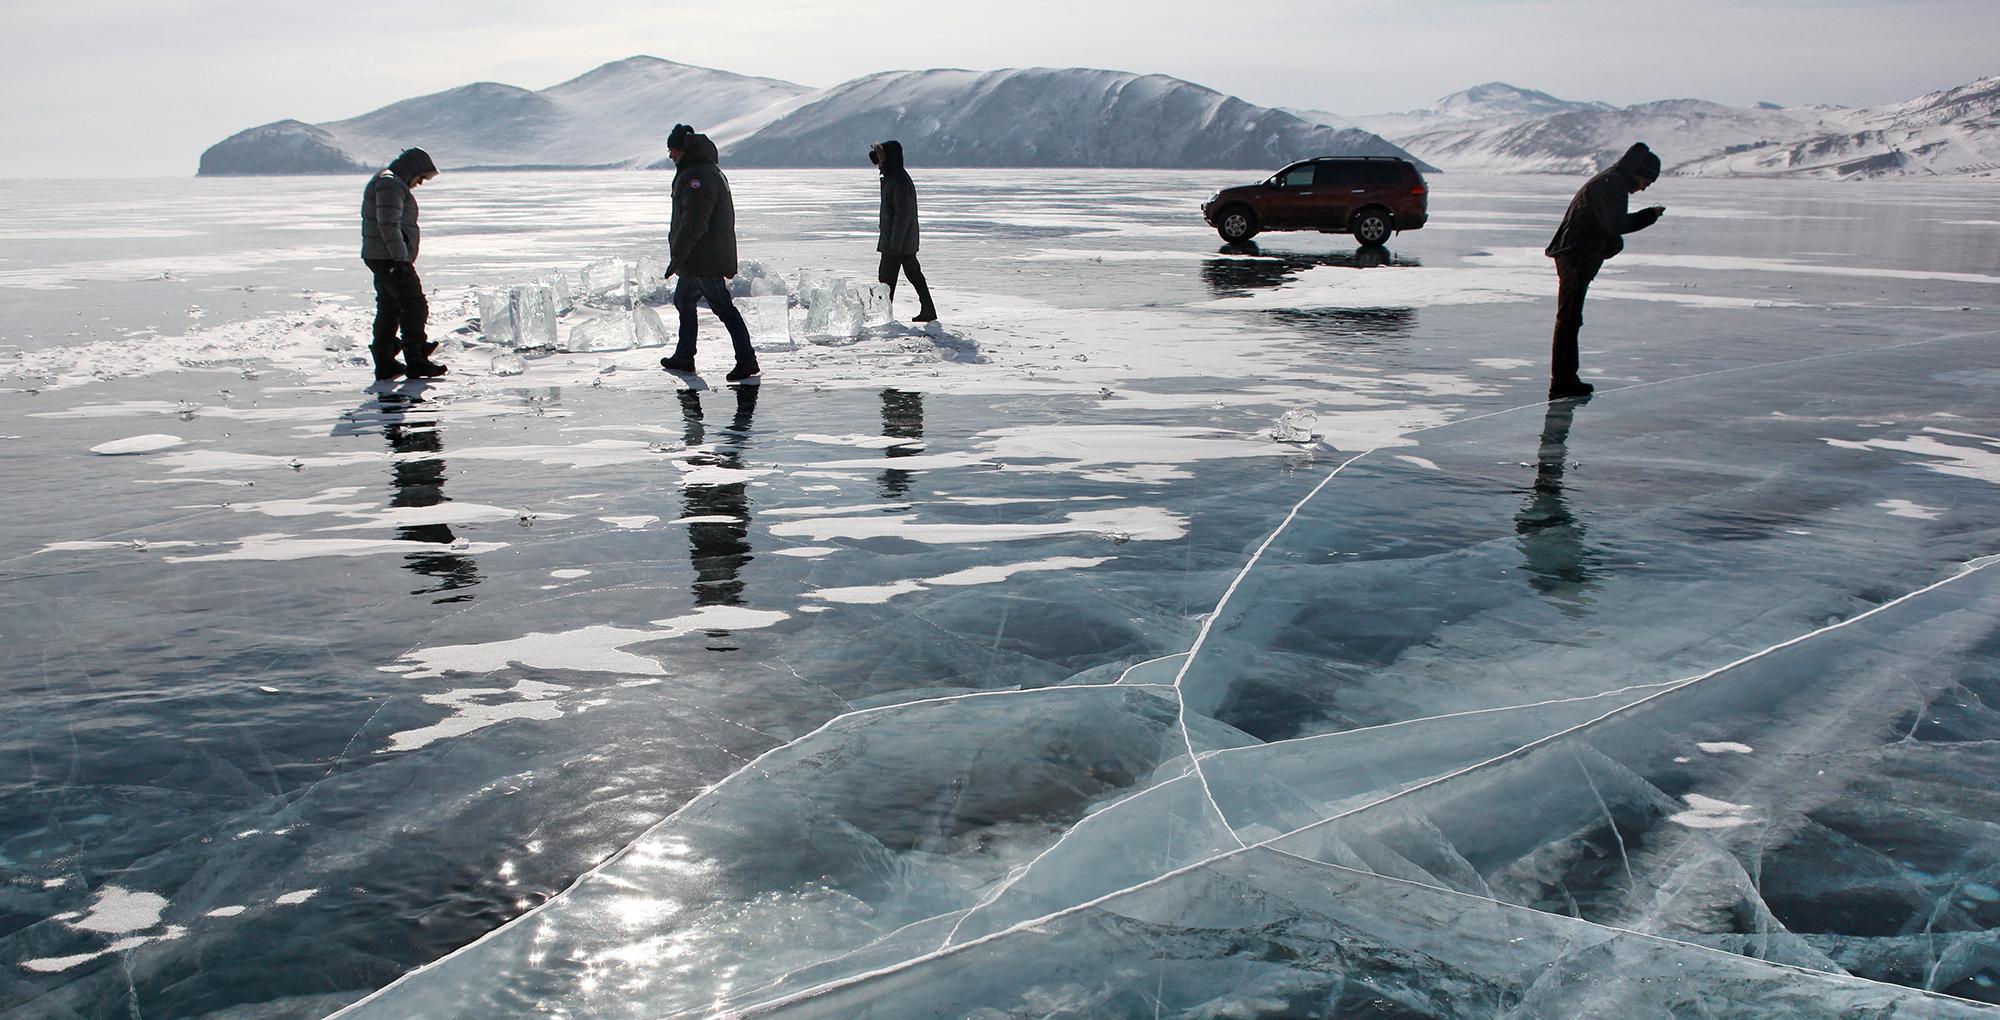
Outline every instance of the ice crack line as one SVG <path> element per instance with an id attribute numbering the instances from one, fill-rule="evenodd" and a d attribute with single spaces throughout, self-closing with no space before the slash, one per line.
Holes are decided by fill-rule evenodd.
<path id="1" fill-rule="evenodd" d="M 908 969 L 1023 931 L 1033 929 L 1095 908 L 1120 897 L 1152 888 L 1204 867 L 1257 850 L 1267 850 L 1331 869 L 1449 893 L 1521 910 L 1531 909 L 1491 898 L 1347 868 L 1298 856 L 1277 845 L 1281 841 L 1518 757 L 1754 661 L 1855 624 L 1977 574 L 2000 561 L 2000 555 L 1967 562 L 1960 571 L 1862 613 L 1780 642 L 1709 670 L 1666 685 L 1659 692 L 1576 725 L 1538 739 L 1516 749 L 1299 828 L 1197 860 L 1140 883 L 1114 890 L 1079 904 L 1016 923 L 983 936 L 866 972 L 831 981 L 742 1010 L 744 1016 L 767 1012 Z M 1675 940 L 1588 921 L 1580 921 L 1603 929 L 1679 945 Z M 1848 975 L 1844 976 L 1872 986 L 1903 987 Z M 1767 966 L 1818 974 L 1788 965 L 1756 961 Z"/>
<path id="2" fill-rule="evenodd" d="M 1290 508 L 1284 518 L 1264 539 L 1229 584 L 1211 612 L 1207 614 L 1172 683 L 1179 709 L 1179 729 L 1208 803 L 1235 838 L 1226 816 L 1213 794 L 1194 747 L 1186 719 L 1184 682 L 1227 605 L 1276 540 L 1294 523 L 1301 511 L 1350 465 L 1384 447 L 1379 445 L 1360 451 L 1339 464 Z M 2000 330 L 1986 330 L 1928 338 L 1864 350 L 1835 352 L 1776 362 L 1727 368 L 1618 387 L 1605 392 L 1643 388 L 1744 371 L 1761 370 L 1823 360 L 1890 351 L 1948 341 L 2000 334 Z M 1413 429 L 1402 435 L 1415 435 L 1550 405 L 1551 401 L 1539 401 L 1472 415 Z"/>

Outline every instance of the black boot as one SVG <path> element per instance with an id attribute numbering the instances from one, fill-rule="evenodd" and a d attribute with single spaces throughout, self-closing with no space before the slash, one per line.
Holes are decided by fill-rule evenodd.
<path id="1" fill-rule="evenodd" d="M 1553 381 L 1548 392 L 1548 400 L 1556 400 L 1591 396 L 1594 391 L 1594 386 L 1573 377 L 1568 379 Z"/>
<path id="2" fill-rule="evenodd" d="M 387 381 L 402 377 L 405 373 L 405 365 L 396 359 L 394 345 L 386 346 L 377 344 L 370 347 L 371 358 L 373 363 L 374 377 L 376 381 Z"/>
<path id="3" fill-rule="evenodd" d="M 434 343 L 421 338 L 414 340 L 406 340 L 404 346 L 405 373 L 412 379 L 425 379 L 443 376 L 449 371 L 448 366 L 433 362 L 429 356 L 438 346 Z"/>

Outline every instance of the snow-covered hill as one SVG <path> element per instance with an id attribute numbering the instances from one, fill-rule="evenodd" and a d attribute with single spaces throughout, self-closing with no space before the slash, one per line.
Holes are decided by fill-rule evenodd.
<path id="1" fill-rule="evenodd" d="M 809 91 L 801 85 L 639 56 L 604 65 L 576 78 L 537 92 L 487 81 L 395 103 L 359 117 L 315 126 L 291 120 L 248 129 L 204 152 L 199 171 L 202 175 L 341 172 L 378 167 L 408 145 L 423 145 L 443 167 L 567 168 L 646 165 L 665 157 L 665 136 L 675 122 L 718 123 L 764 109 Z"/>
<path id="2" fill-rule="evenodd" d="M 1713 176 L 1759 176 L 1862 177 L 1939 174 L 2000 175 L 2000 75 L 1896 104 L 1844 112 L 1842 129 L 1795 140 L 1745 146 L 1688 161 L 1674 168 L 1680 173 Z"/>
<path id="3" fill-rule="evenodd" d="M 1450 126 L 1478 125 L 1492 127 L 1570 112 L 1609 110 L 1613 107 L 1603 102 L 1565 100 L 1540 91 L 1527 89 L 1501 82 L 1490 82 L 1447 95 L 1423 108 L 1406 112 L 1347 116 L 1315 110 L 1299 111 L 1299 115 L 1316 123 L 1364 129 L 1391 138 L 1405 137 Z"/>
<path id="4" fill-rule="evenodd" d="M 1778 108 L 1765 103 L 1745 109 L 1691 99 L 1661 101 L 1625 107 L 1574 110 L 1525 120 L 1505 115 L 1391 136 L 1413 153 L 1447 170 L 1502 173 L 1538 172 L 1586 175 L 1608 165 L 1634 140 L 1644 140 L 1662 156 L 1669 174 L 1713 176 L 1803 176 L 1836 178 L 1944 174 L 2000 174 L 2000 77 L 1992 77 L 1900 103 L 1868 108 L 1809 106 Z"/>
<path id="5" fill-rule="evenodd" d="M 785 113 L 728 145 L 725 160 L 735 166 L 843 166 L 861 163 L 871 140 L 900 139 L 914 161 L 930 166 L 1056 166 L 1272 168 L 1294 159 L 1323 154 L 1406 155 L 1400 148 L 1369 132 L 1315 125 L 1283 111 L 1257 106 L 1175 77 L 1076 68 L 1034 68 L 987 71 L 944 69 L 879 73 L 797 99 Z"/>
<path id="6" fill-rule="evenodd" d="M 1840 128 L 1843 112 L 1808 108 L 1776 110 L 1743 109 L 1693 99 L 1676 99 L 1612 109 L 1572 111 L 1541 118 L 1490 125 L 1477 123 L 1420 132 L 1403 138 L 1404 145 L 1447 170 L 1472 172 L 1589 174 L 1609 165 L 1635 140 L 1643 140 L 1663 157 L 1669 172 L 1693 158 L 1747 144 L 1808 136 Z"/>

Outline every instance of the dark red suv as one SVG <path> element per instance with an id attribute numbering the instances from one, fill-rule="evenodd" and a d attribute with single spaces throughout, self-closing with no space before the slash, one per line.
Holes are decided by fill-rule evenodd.
<path id="1" fill-rule="evenodd" d="M 1391 157 L 1325 157 L 1293 163 L 1262 183 L 1225 189 L 1201 206 L 1205 220 L 1229 243 L 1242 242 L 1266 230 L 1314 230 L 1331 233 L 1352 233 L 1362 245 L 1383 245 L 1393 232 L 1422 228 L 1427 219 L 1427 185 L 1416 167 L 1407 160 Z"/>

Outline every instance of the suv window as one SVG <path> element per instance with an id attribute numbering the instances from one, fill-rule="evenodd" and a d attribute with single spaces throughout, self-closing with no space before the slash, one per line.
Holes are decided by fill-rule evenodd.
<path id="1" fill-rule="evenodd" d="M 1402 163 L 1385 161 L 1374 161 L 1364 164 L 1366 184 L 1380 186 L 1392 186 L 1404 181 Z"/>
<path id="2" fill-rule="evenodd" d="M 1281 187 L 1293 188 L 1310 186 L 1314 184 L 1314 165 L 1309 163 L 1288 170 L 1281 173 L 1279 182 Z"/>
<path id="3" fill-rule="evenodd" d="M 1361 163 L 1351 160 L 1327 160 L 1319 163 L 1316 182 L 1319 186 L 1330 187 L 1346 187 L 1359 186 L 1363 180 L 1360 174 Z"/>

